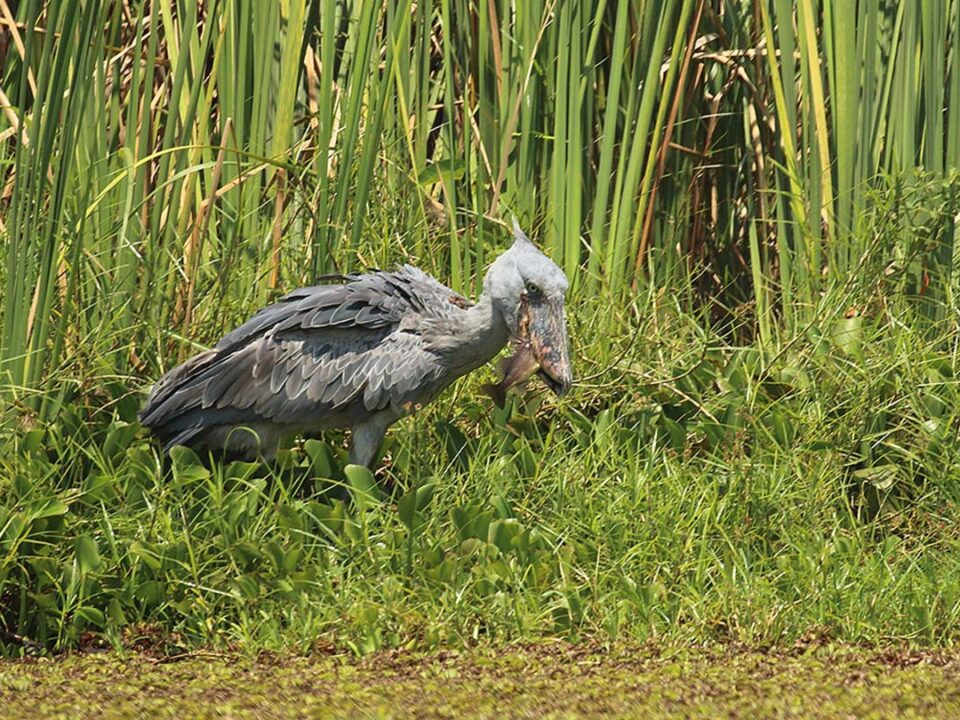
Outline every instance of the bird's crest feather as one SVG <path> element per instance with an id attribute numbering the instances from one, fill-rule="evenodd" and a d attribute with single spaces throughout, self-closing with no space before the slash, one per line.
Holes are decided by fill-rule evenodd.
<path id="1" fill-rule="evenodd" d="M 522 230 L 516 216 L 512 216 L 514 240 L 514 244 L 527 244 L 531 246 L 535 246 L 530 239 Z"/>

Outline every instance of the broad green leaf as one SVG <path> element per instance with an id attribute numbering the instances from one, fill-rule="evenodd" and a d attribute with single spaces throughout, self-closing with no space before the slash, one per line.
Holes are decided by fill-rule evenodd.
<path id="1" fill-rule="evenodd" d="M 103 449 L 104 455 L 115 460 L 125 452 L 133 439 L 138 429 L 138 425 L 117 421 L 110 429 L 104 442 Z"/>
<path id="2" fill-rule="evenodd" d="M 103 611 L 95 607 L 89 606 L 80 606 L 75 611 L 75 616 L 98 628 L 104 628 L 106 620 Z"/>
<path id="3" fill-rule="evenodd" d="M 177 445 L 170 449 L 170 457 L 172 461 L 174 478 L 178 484 L 186 485 L 205 480 L 209 478 L 211 472 L 203 464 L 193 450 L 183 445 Z"/>
<path id="4" fill-rule="evenodd" d="M 34 518 L 40 518 L 57 517 L 65 515 L 69 509 L 66 503 L 56 497 L 43 502 L 37 507 L 33 513 Z"/>
<path id="5" fill-rule="evenodd" d="M 442 181 L 447 184 L 458 181 L 462 179 L 466 170 L 466 165 L 462 159 L 457 158 L 439 161 L 429 164 L 421 170 L 418 176 L 418 183 L 422 186 L 429 186 Z"/>
<path id="6" fill-rule="evenodd" d="M 93 538 L 86 534 L 78 537 L 75 542 L 75 550 L 78 566 L 81 573 L 88 573 L 96 569 L 100 566 L 101 560 L 99 550 L 96 543 Z"/>
<path id="7" fill-rule="evenodd" d="M 890 488 L 897 480 L 900 470 L 899 466 L 892 464 L 887 464 L 883 465 L 873 466 L 854 471 L 853 476 L 869 483 L 879 490 L 885 490 Z"/>
<path id="8" fill-rule="evenodd" d="M 316 477 L 325 478 L 332 478 L 336 477 L 334 473 L 335 463 L 333 455 L 328 444 L 324 442 L 314 439 L 309 439 L 304 442 L 304 450 L 310 460 L 312 471 Z"/>
<path id="9" fill-rule="evenodd" d="M 414 529 L 416 520 L 417 502 L 417 489 L 411 489 L 404 494 L 398 502 L 398 514 L 401 521 L 408 529 L 411 533 Z"/>
<path id="10" fill-rule="evenodd" d="M 363 510 L 368 508 L 373 504 L 380 502 L 384 499 L 371 471 L 364 466 L 349 464 L 344 469 L 351 496 L 359 509 Z"/>
<path id="11" fill-rule="evenodd" d="M 863 318 L 859 315 L 842 318 L 834 322 L 831 338 L 834 345 L 843 352 L 851 356 L 860 357 L 863 338 Z"/>

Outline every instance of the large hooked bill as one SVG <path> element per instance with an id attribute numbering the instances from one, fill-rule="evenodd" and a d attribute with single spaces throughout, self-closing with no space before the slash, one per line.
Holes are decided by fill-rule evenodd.
<path id="1" fill-rule="evenodd" d="M 560 397 L 568 391 L 572 383 L 572 378 L 563 302 L 543 299 L 535 300 L 525 296 L 521 301 L 518 313 L 518 331 L 513 343 L 515 353 L 502 363 L 503 380 L 496 384 L 486 384 L 482 388 L 500 408 L 504 408 L 506 392 L 511 388 L 527 381 L 535 373 Z"/>

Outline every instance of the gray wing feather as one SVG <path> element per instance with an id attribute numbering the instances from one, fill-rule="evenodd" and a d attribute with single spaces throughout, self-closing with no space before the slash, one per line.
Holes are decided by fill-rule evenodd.
<path id="1" fill-rule="evenodd" d="M 340 325 L 353 325 L 369 327 L 383 327 L 395 322 L 398 309 L 402 314 L 403 308 L 383 296 L 383 288 L 389 285 L 381 279 L 385 272 L 366 275 L 342 276 L 343 284 L 331 285 L 319 285 L 296 290 L 284 296 L 274 304 L 261 310 L 248 321 L 235 330 L 229 333 L 217 344 L 216 349 L 223 350 L 240 346 L 266 333 L 296 329 L 317 329 Z"/>
<path id="2" fill-rule="evenodd" d="M 369 412 L 413 402 L 428 402 L 443 385 L 444 368 L 419 334 L 401 329 L 417 326 L 418 318 L 445 318 L 469 305 L 463 298 L 416 268 L 405 266 L 393 274 L 383 272 L 339 277 L 341 284 L 311 286 L 291 292 L 224 337 L 215 348 L 175 368 L 157 383 L 141 413 L 141 422 L 181 441 L 210 425 L 268 420 L 278 423 L 305 424 L 359 405 Z"/>

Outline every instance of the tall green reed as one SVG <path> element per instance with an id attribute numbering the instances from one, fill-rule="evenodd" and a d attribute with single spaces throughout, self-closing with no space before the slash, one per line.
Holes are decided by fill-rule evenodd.
<path id="1" fill-rule="evenodd" d="M 11 104 L 0 115 L 4 269 L 0 366 L 11 396 L 45 417 L 56 410 L 59 395 L 34 392 L 56 386 L 62 394 L 83 390 L 86 376 L 152 375 L 283 289 L 335 270 L 413 259 L 465 291 L 475 291 L 479 273 L 506 238 L 500 222 L 516 213 L 571 276 L 577 299 L 601 296 L 624 307 L 637 291 L 693 289 L 722 314 L 750 312 L 763 342 L 775 344 L 781 322 L 789 333 L 820 315 L 845 311 L 824 300 L 860 268 L 870 246 L 856 230 L 873 186 L 918 167 L 942 174 L 960 162 L 960 74 L 955 66 L 960 0 L 923 3 L 772 0 L 556 1 L 383 0 L 378 2 L 160 0 L 60 2 L 29 0 L 10 10 L 0 87 Z M 924 293 L 942 307 L 955 296 L 956 229 L 946 228 L 914 268 Z"/>

